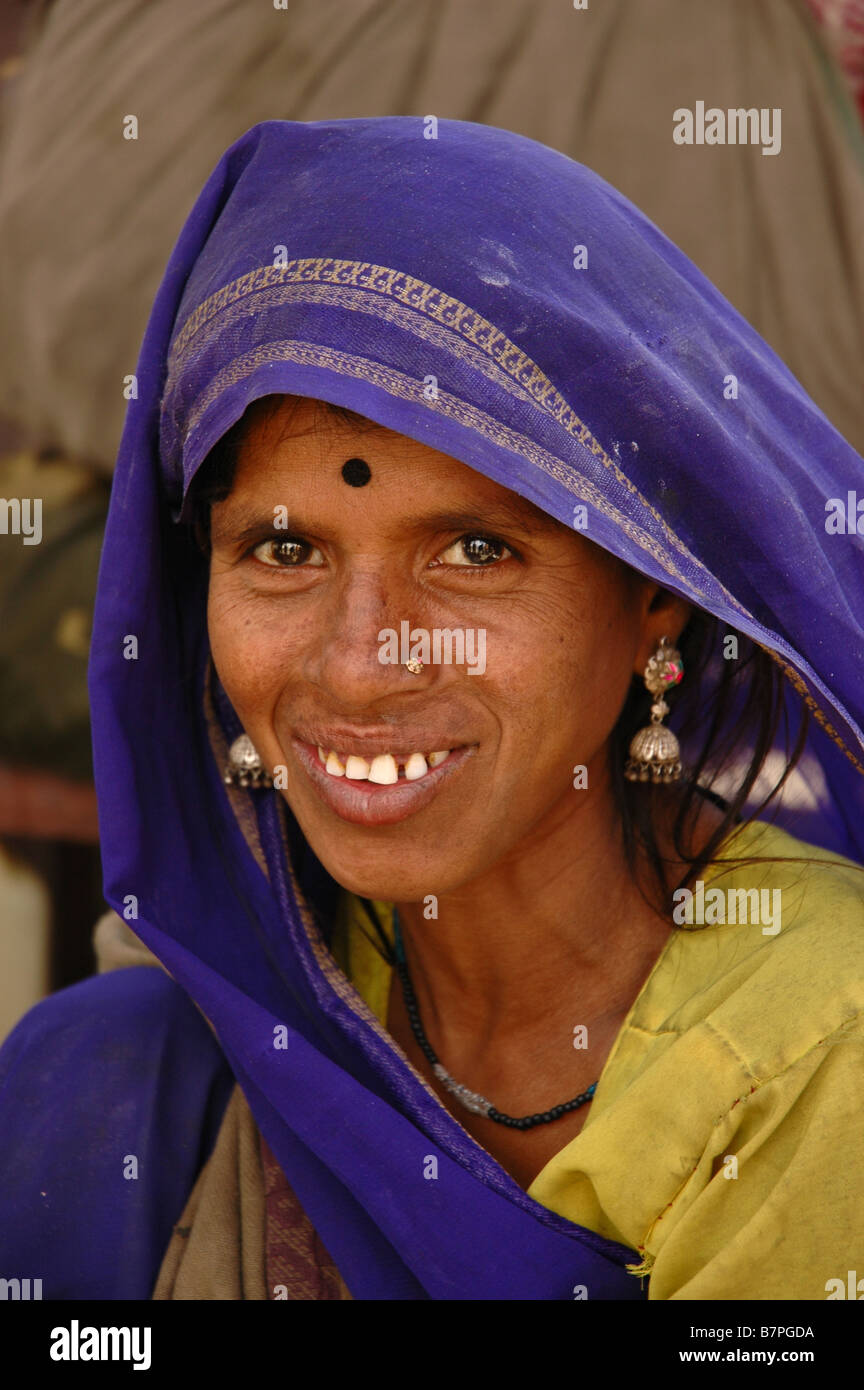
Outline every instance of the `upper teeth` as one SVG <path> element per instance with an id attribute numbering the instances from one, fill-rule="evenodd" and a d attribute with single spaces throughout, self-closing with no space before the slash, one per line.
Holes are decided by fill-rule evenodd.
<path id="1" fill-rule="evenodd" d="M 399 764 L 404 767 L 405 779 L 409 781 L 417 780 L 425 775 L 430 768 L 435 768 L 447 758 L 450 750 L 438 750 L 425 755 L 420 752 L 411 753 L 407 758 L 397 760 L 391 753 L 376 755 L 370 762 L 361 756 L 351 754 L 346 756 L 319 746 L 318 751 L 321 760 L 329 774 L 336 777 L 344 776 L 351 780 L 365 780 L 384 785 L 395 784 L 399 779 Z"/>

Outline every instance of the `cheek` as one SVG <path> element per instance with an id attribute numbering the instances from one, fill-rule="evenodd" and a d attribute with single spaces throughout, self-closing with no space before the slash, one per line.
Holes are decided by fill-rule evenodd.
<path id="1" fill-rule="evenodd" d="M 255 605 L 238 592 L 228 579 L 211 577 L 208 599 L 208 631 L 213 661 L 222 684 L 241 722 L 249 728 L 255 713 L 263 708 L 271 706 L 278 691 L 279 672 L 284 670 L 277 635 L 255 610 Z"/>
<path id="2" fill-rule="evenodd" d="M 499 648 L 500 658 L 495 675 L 498 689 L 509 706 L 517 739 L 532 743 L 532 762 L 554 763 L 575 748 L 584 761 L 604 743 L 615 724 L 629 690 L 640 631 L 638 609 L 628 591 L 611 576 L 600 573 L 589 585 L 583 576 L 578 582 L 564 583 L 532 605 Z"/>

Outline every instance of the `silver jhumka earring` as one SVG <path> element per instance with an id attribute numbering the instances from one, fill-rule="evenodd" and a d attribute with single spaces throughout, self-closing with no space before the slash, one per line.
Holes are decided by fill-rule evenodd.
<path id="1" fill-rule="evenodd" d="M 272 779 L 266 771 L 250 738 L 244 733 L 234 740 L 229 749 L 228 763 L 225 769 L 223 779 L 226 785 L 257 789 L 272 787 Z"/>
<path id="2" fill-rule="evenodd" d="M 674 733 L 661 723 L 670 710 L 664 698 L 665 692 L 681 682 L 683 675 L 683 664 L 680 653 L 664 636 L 644 669 L 645 685 L 654 698 L 651 708 L 651 723 L 638 731 L 631 741 L 624 776 L 631 781 L 667 783 L 679 780 L 682 773 L 679 742 Z"/>

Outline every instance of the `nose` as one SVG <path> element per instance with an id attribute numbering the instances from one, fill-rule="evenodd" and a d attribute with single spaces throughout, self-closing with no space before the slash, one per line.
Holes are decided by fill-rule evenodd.
<path id="1" fill-rule="evenodd" d="M 401 624 L 407 621 L 412 629 L 423 625 L 422 600 L 415 587 L 384 575 L 376 569 L 353 572 L 327 596 L 308 654 L 306 669 L 307 678 L 318 687 L 331 705 L 347 713 L 360 710 L 390 695 L 427 688 L 432 676 L 430 667 L 415 675 L 399 661 L 392 661 L 393 642 L 388 640 L 388 633 L 399 635 Z"/>

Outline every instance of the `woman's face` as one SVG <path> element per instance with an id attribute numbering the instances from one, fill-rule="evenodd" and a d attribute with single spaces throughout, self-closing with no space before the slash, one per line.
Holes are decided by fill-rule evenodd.
<path id="1" fill-rule="evenodd" d="M 640 673 L 661 632 L 680 632 L 687 606 L 521 498 L 445 454 L 379 426 L 352 426 L 303 401 L 252 416 L 229 497 L 212 507 L 208 623 L 214 662 L 234 709 L 268 770 L 283 767 L 284 794 L 315 853 L 338 883 L 365 896 L 405 902 L 455 890 L 494 868 L 503 858 L 526 853 L 583 811 L 587 797 L 596 811 L 607 797 L 604 748 L 636 671 Z M 386 631 L 401 635 L 404 623 L 413 643 L 427 632 L 431 658 L 418 675 L 407 670 Z M 363 487 L 346 483 L 342 466 L 351 458 L 365 460 L 371 475 Z M 574 767 L 586 766 L 588 788 L 574 789 Z M 377 782 L 338 773 L 371 770 Z"/>

